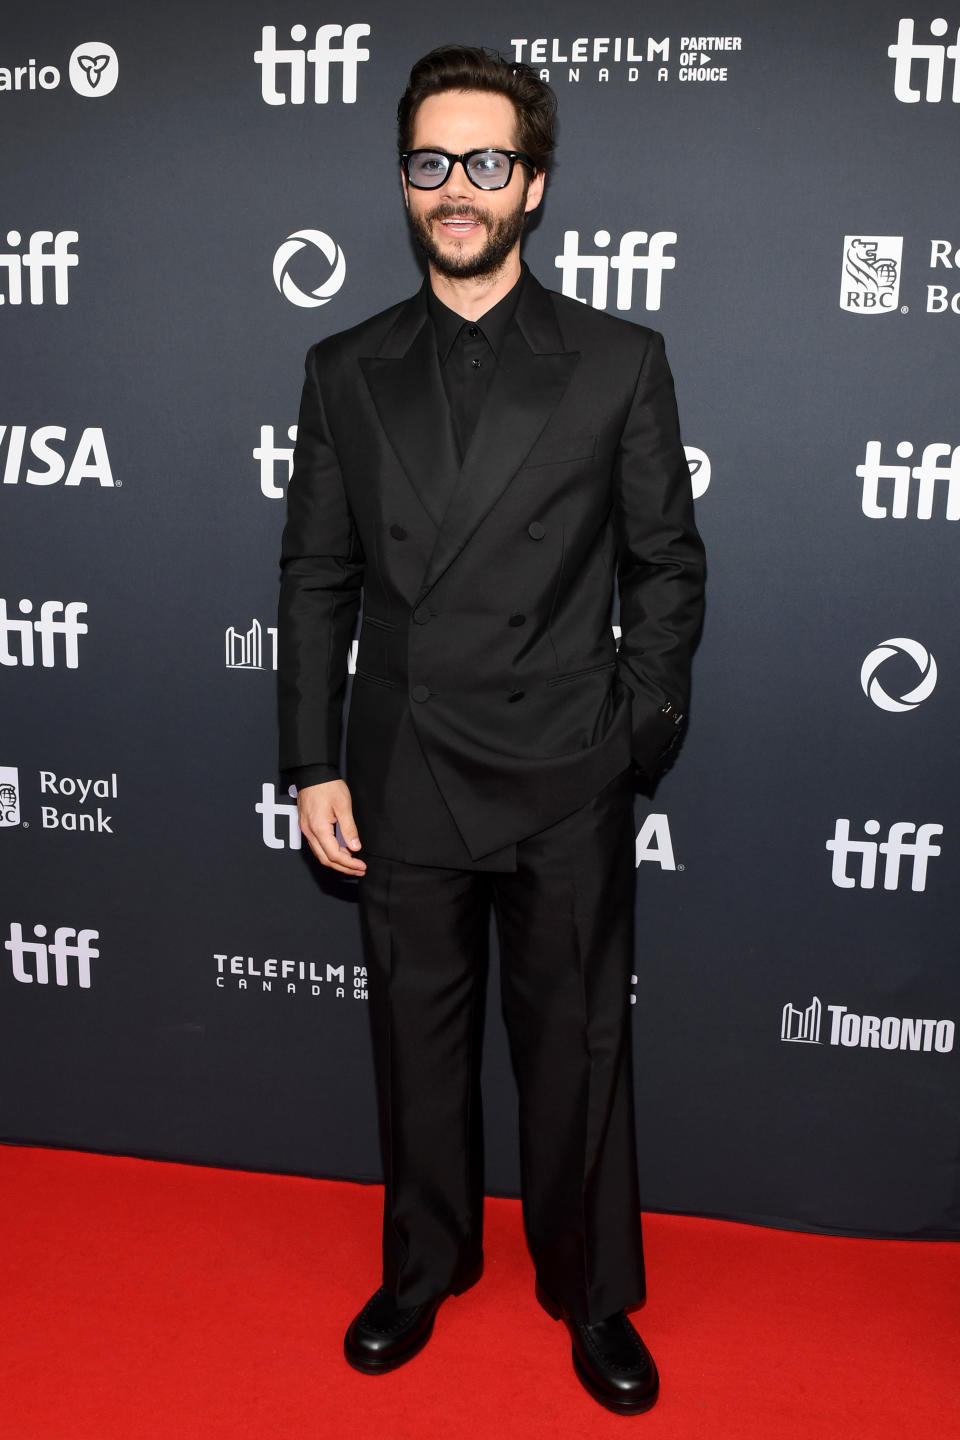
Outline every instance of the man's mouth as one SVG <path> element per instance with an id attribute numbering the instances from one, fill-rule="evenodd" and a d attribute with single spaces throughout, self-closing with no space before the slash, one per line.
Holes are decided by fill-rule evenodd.
<path id="1" fill-rule="evenodd" d="M 483 223 L 477 216 L 467 213 L 457 213 L 451 214 L 441 211 L 431 216 L 451 238 L 464 238 L 483 228 Z"/>

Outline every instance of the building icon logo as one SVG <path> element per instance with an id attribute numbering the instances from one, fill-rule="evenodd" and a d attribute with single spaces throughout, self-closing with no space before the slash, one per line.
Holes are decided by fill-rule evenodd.
<path id="1" fill-rule="evenodd" d="M 789 1002 L 782 1008 L 781 1041 L 812 1044 L 819 1044 L 822 1018 L 822 1006 L 818 997 L 814 996 L 809 1006 L 804 1010 L 800 1010 Z"/>
<path id="2" fill-rule="evenodd" d="M 14 827 L 20 825 L 20 805 L 18 769 L 14 767 L 8 767 L 0 766 L 0 828 L 7 827 Z"/>
<path id="3" fill-rule="evenodd" d="M 854 314 L 891 313 L 898 305 L 902 261 L 903 238 L 896 236 L 849 236 L 844 236 L 840 308 Z"/>
<path id="4" fill-rule="evenodd" d="M 273 277 L 276 288 L 291 303 L 302 308 L 314 308 L 328 303 L 343 286 L 346 272 L 346 263 L 343 249 L 324 231 L 305 229 L 290 235 L 279 247 L 273 260 Z M 309 246 L 321 253 L 331 268 L 328 277 L 307 292 L 292 279 L 288 268 L 292 259 Z"/>
<path id="5" fill-rule="evenodd" d="M 881 709 L 893 713 L 903 713 L 914 709 L 931 695 L 936 685 L 938 676 L 936 661 L 921 643 L 908 638 L 898 637 L 883 642 L 868 654 L 861 668 L 861 687 L 865 696 Z M 883 688 L 877 674 L 884 662 L 900 654 L 908 656 L 916 665 L 921 677 L 918 684 L 898 697 L 892 696 Z"/>

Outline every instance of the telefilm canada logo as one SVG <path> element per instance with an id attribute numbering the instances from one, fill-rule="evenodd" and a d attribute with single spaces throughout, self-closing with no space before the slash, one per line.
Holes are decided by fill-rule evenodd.
<path id="1" fill-rule="evenodd" d="M 275 993 L 309 996 L 315 998 L 324 995 L 334 999 L 350 999 L 364 1001 L 368 1000 L 368 975 L 365 965 L 353 964 L 349 978 L 347 963 L 294 960 L 271 957 L 259 960 L 249 955 L 214 952 L 216 987 L 221 990 L 254 991 L 262 994 Z"/>
<path id="2" fill-rule="evenodd" d="M 893 89 L 896 100 L 906 104 L 926 103 L 935 105 L 945 100 L 960 104 L 960 26 L 955 30 L 951 44 L 942 43 L 951 31 L 947 19 L 939 17 L 929 22 L 927 39 L 917 39 L 917 22 L 912 18 L 899 19 L 897 41 L 888 47 L 887 55 L 894 61 Z M 952 61 L 951 85 L 948 90 L 946 82 L 949 74 L 948 60 Z"/>
<path id="3" fill-rule="evenodd" d="M 933 442 L 924 446 L 918 464 L 884 462 L 882 441 L 871 440 L 866 442 L 864 459 L 854 472 L 863 481 L 861 505 L 864 516 L 873 519 L 930 519 L 960 520 L 960 446 L 945 442 Z M 914 443 L 900 440 L 895 447 L 900 462 L 909 462 L 915 453 Z"/>
<path id="4" fill-rule="evenodd" d="M 0 469 L 3 485 L 17 485 L 22 481 L 26 486 L 45 487 L 62 483 L 66 487 L 79 487 L 87 480 L 103 488 L 118 488 L 121 482 L 114 477 L 103 431 L 101 427 L 85 427 L 77 440 L 75 432 L 69 439 L 66 426 L 46 425 L 32 429 L 26 425 L 0 424 Z"/>
<path id="5" fill-rule="evenodd" d="M 879 1049 L 890 1051 L 905 1051 L 947 1054 L 954 1049 L 956 1025 L 952 1019 L 943 1019 L 871 1015 L 853 1012 L 845 1005 L 828 1003 L 826 1007 L 830 1020 L 826 1044 L 848 1048 Z M 823 1006 L 818 996 L 813 996 L 809 1005 L 802 1009 L 789 1002 L 782 1009 L 780 1038 L 783 1042 L 814 1045 L 823 1044 Z"/>
<path id="6" fill-rule="evenodd" d="M 364 23 L 355 23 L 345 26 L 334 23 L 320 24 L 309 41 L 307 26 L 298 22 L 289 29 L 290 43 L 278 44 L 277 27 L 269 24 L 262 27 L 260 47 L 254 52 L 254 59 L 261 72 L 261 97 L 270 106 L 301 105 L 308 103 L 308 75 L 312 82 L 309 100 L 318 105 L 339 99 L 347 105 L 357 101 L 359 66 L 370 59 L 370 50 L 359 42 L 371 35 L 371 25 Z"/>
<path id="7" fill-rule="evenodd" d="M 83 98 L 105 98 L 116 88 L 119 76 L 119 64 L 117 54 L 113 47 L 102 41 L 86 41 L 75 47 L 66 64 L 70 87 Z M 0 98 L 5 92 L 52 91 L 61 85 L 62 71 L 60 66 L 30 56 L 20 64 L 0 65 Z"/>
<path id="8" fill-rule="evenodd" d="M 6 271 L 6 283 L 0 290 L 0 305 L 18 306 L 27 303 L 35 306 L 51 302 L 62 307 L 69 303 L 69 272 L 79 264 L 79 256 L 70 249 L 80 240 L 76 230 L 59 231 L 38 230 L 25 237 L 21 231 L 12 228 L 4 235 L 8 250 L 0 255 L 0 274 Z M 26 301 L 25 296 L 25 271 L 26 275 Z"/>
<path id="9" fill-rule="evenodd" d="M 47 925 L 37 924 L 32 927 L 32 939 L 25 939 L 21 923 L 12 921 L 4 947 L 9 953 L 13 978 L 22 984 L 47 986 L 51 982 L 61 987 L 76 985 L 83 989 L 91 988 L 91 961 L 99 958 L 100 952 L 94 945 L 101 938 L 97 929 L 80 929 L 64 926 L 57 927 L 50 939 Z"/>
<path id="10" fill-rule="evenodd" d="M 661 84 L 675 79 L 685 86 L 706 83 L 727 83 L 730 61 L 742 50 L 742 37 L 733 35 L 686 35 L 661 37 L 625 36 L 568 36 L 512 37 L 508 43 L 514 59 L 529 64 L 543 80 L 554 85 L 564 82 L 571 85 L 585 83 L 620 86 L 636 85 L 645 76 Z M 672 53 L 676 58 L 675 66 L 670 63 Z"/>
<path id="11" fill-rule="evenodd" d="M 935 658 L 921 643 L 908 637 L 894 637 L 875 647 L 863 661 L 860 678 L 862 691 L 877 707 L 889 713 L 905 713 L 913 710 L 932 694 L 938 680 L 938 671 Z M 902 693 L 890 693 L 890 680 L 885 687 L 879 671 L 887 667 L 887 662 L 898 661 L 897 674 L 903 674 L 903 660 L 910 662 L 920 679 Z"/>
<path id="12" fill-rule="evenodd" d="M 279 247 L 273 259 L 273 279 L 278 292 L 291 303 L 302 308 L 313 308 L 327 304 L 342 288 L 346 274 L 346 260 L 343 251 L 336 241 L 324 232 L 313 229 L 305 229 L 292 233 Z M 318 269 L 326 273 L 318 283 L 307 289 L 302 286 L 309 270 L 309 279 L 313 279 Z M 306 260 L 292 263 L 306 251 Z M 318 267 L 317 254 L 324 260 Z"/>

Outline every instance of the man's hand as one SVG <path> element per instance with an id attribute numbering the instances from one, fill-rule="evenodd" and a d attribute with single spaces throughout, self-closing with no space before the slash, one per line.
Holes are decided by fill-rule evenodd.
<path id="1" fill-rule="evenodd" d="M 353 854 L 361 848 L 353 815 L 350 791 L 345 782 L 340 779 L 308 786 L 298 791 L 297 800 L 300 828 L 319 863 L 340 873 L 355 877 L 362 876 L 366 870 L 365 863 Z M 338 841 L 335 828 L 338 824 L 343 844 Z"/>

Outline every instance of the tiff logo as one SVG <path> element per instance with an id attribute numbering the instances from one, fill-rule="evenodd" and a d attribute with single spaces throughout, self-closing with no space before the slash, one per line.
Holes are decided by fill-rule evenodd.
<path id="1" fill-rule="evenodd" d="M 34 631 L 40 636 L 40 658 L 42 668 L 53 668 L 56 663 L 56 637 L 62 637 L 65 668 L 77 669 L 79 661 L 78 637 L 88 633 L 88 626 L 78 618 L 87 612 L 87 604 L 80 602 L 43 601 L 40 608 L 40 617 L 34 621 L 28 618 L 17 620 L 8 618 L 6 599 L 0 598 L 0 665 L 32 667 L 35 663 Z M 22 598 L 18 604 L 19 614 L 29 617 L 33 611 L 33 601 Z M 19 636 L 19 654 L 14 654 L 9 641 L 13 635 Z"/>
<path id="2" fill-rule="evenodd" d="M 822 1019 L 822 1006 L 818 997 L 814 996 L 809 1006 L 803 1011 L 787 1002 L 782 1011 L 781 1040 L 800 1043 L 819 1044 Z"/>
<path id="3" fill-rule="evenodd" d="M 954 103 L 960 103 L 960 27 L 952 45 L 915 42 L 915 21 L 911 18 L 900 18 L 897 42 L 888 47 L 888 56 L 895 61 L 894 92 L 897 99 L 904 103 L 918 103 L 922 97 L 927 103 L 938 103 L 943 99 L 946 59 L 953 60 L 953 73 L 951 98 Z M 926 64 L 926 85 L 924 93 L 913 87 L 913 67 L 915 62 Z M 944 37 L 948 30 L 948 22 L 941 17 L 930 22 L 930 36 Z"/>
<path id="4" fill-rule="evenodd" d="M 286 481 L 292 477 L 294 449 L 293 443 L 289 446 L 279 446 L 275 444 L 275 432 L 273 426 L 260 426 L 260 444 L 252 450 L 253 458 L 259 461 L 261 493 L 267 498 L 282 499 L 285 493 L 284 488 L 276 483 L 276 468 L 278 464 L 286 470 Z M 297 435 L 297 425 L 287 428 L 287 435 L 290 441 L 295 443 Z"/>
<path id="5" fill-rule="evenodd" d="M 50 959 L 54 962 L 55 984 L 66 987 L 70 982 L 70 962 L 74 960 L 79 988 L 91 988 L 90 961 L 99 957 L 99 951 L 92 944 L 99 939 L 99 932 L 92 929 L 75 930 L 69 927 L 57 927 L 52 940 L 45 944 L 47 929 L 45 925 L 35 925 L 33 929 L 34 941 L 25 941 L 20 923 L 11 922 L 9 939 L 4 942 L 4 947 L 10 951 L 13 975 L 20 983 L 45 985 L 49 983 Z M 31 958 L 33 963 L 32 971 L 27 967 Z"/>
<path id="6" fill-rule="evenodd" d="M 70 230 L 55 233 L 44 230 L 33 232 L 28 239 L 25 253 L 20 253 L 19 248 L 24 242 L 20 231 L 10 230 L 6 235 L 6 243 L 10 248 L 10 253 L 0 253 L 0 267 L 7 272 L 6 294 L 0 293 L 0 304 L 19 305 L 23 303 L 23 270 L 29 276 L 29 303 L 40 306 L 49 295 L 45 282 L 46 271 L 53 271 L 53 300 L 58 305 L 67 305 L 69 298 L 68 289 L 69 269 L 78 265 L 80 257 L 70 253 L 70 247 L 78 241 L 78 232 Z"/>
<path id="7" fill-rule="evenodd" d="M 580 233 L 576 230 L 564 231 L 563 251 L 554 261 L 562 275 L 561 290 L 564 295 L 587 304 L 587 299 L 577 292 L 580 271 L 588 271 L 593 276 L 589 304 L 602 311 L 607 306 L 609 273 L 611 269 L 617 272 L 616 309 L 628 312 L 634 305 L 633 289 L 635 272 L 646 271 L 645 308 L 649 311 L 660 310 L 663 272 L 675 268 L 677 259 L 666 254 L 666 249 L 677 242 L 677 231 L 660 231 L 649 235 L 644 231 L 627 231 L 621 238 L 617 254 L 612 256 L 583 253 L 579 251 Z M 594 235 L 594 243 L 601 251 L 611 243 L 610 231 L 600 229 Z M 646 253 L 637 253 L 638 247 L 648 246 Z"/>
<path id="8" fill-rule="evenodd" d="M 239 632 L 232 626 L 225 631 L 225 662 L 227 668 L 244 669 L 263 669 L 263 627 L 255 617 L 250 628 L 247 632 Z M 277 627 L 267 627 L 267 634 L 271 641 L 272 669 L 277 670 Z"/>
<path id="9" fill-rule="evenodd" d="M 890 828 L 887 839 L 879 843 L 874 840 L 850 840 L 850 819 L 838 818 L 833 839 L 826 841 L 827 850 L 833 852 L 832 881 L 837 887 L 873 889 L 875 884 L 878 852 L 885 856 L 883 888 L 890 891 L 899 889 L 901 860 L 906 856 L 912 859 L 911 889 L 916 892 L 925 890 L 928 860 L 941 854 L 941 846 L 933 844 L 933 838 L 943 834 L 944 827 L 939 824 L 922 824 L 918 826 L 911 822 L 896 822 Z M 853 854 L 861 856 L 859 880 L 847 873 L 848 857 Z M 880 833 L 880 823 L 872 818 L 863 824 L 865 835 L 874 836 Z"/>
<path id="10" fill-rule="evenodd" d="M 276 26 L 262 26 L 261 48 L 254 53 L 255 62 L 261 67 L 261 89 L 263 101 L 271 105 L 304 104 L 306 99 L 306 75 L 308 64 L 313 68 L 313 101 L 319 105 L 329 102 L 331 66 L 342 66 L 342 99 L 344 103 L 356 103 L 359 64 L 369 59 L 370 51 L 357 42 L 372 33 L 370 24 L 354 23 L 344 28 L 338 24 L 323 24 L 315 31 L 314 48 L 278 48 Z M 290 38 L 300 47 L 307 37 L 307 28 L 302 23 L 291 26 Z M 289 91 L 280 88 L 280 70 L 285 71 L 289 84 Z M 342 44 L 334 44 L 342 35 Z"/>
<path id="11" fill-rule="evenodd" d="M 910 507 L 911 476 L 917 483 L 913 510 L 917 519 L 928 520 L 933 516 L 938 483 L 942 481 L 937 509 L 948 520 L 960 520 L 960 447 L 938 442 L 925 445 L 918 465 L 881 463 L 881 441 L 867 441 L 864 462 L 856 468 L 856 474 L 863 480 L 862 511 L 869 518 L 907 518 Z M 915 451 L 911 442 L 901 441 L 895 447 L 900 460 L 909 460 Z M 888 503 L 881 503 L 880 481 L 890 481 L 893 485 L 884 487 L 884 500 Z"/>
<path id="12" fill-rule="evenodd" d="M 255 805 L 255 811 L 262 816 L 262 839 L 265 846 L 274 850 L 287 848 L 298 851 L 301 847 L 301 838 L 296 801 L 296 787 L 292 784 L 287 791 L 293 802 L 278 801 L 275 784 L 265 782 L 262 786 L 261 801 Z"/>

